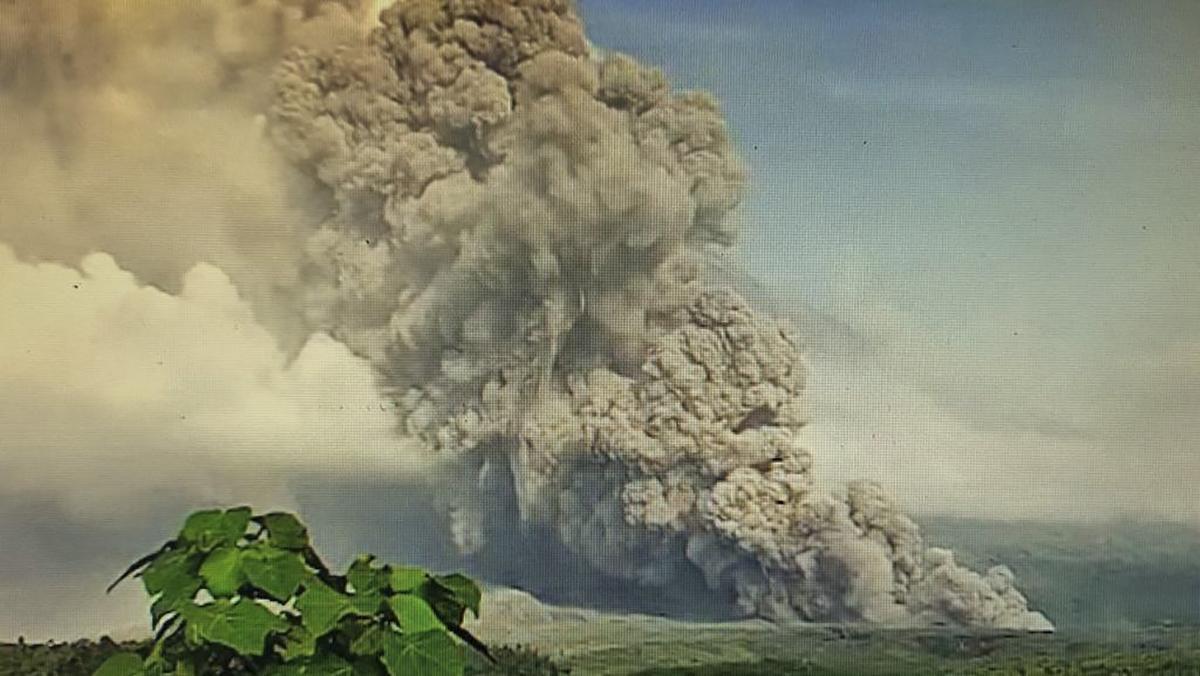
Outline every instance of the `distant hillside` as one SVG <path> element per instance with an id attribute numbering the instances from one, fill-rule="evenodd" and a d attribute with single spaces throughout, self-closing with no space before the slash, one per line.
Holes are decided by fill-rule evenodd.
<path id="1" fill-rule="evenodd" d="M 1184 624 L 1200 624 L 1200 528 L 1174 524 L 1108 523 L 1092 524 L 1012 522 L 938 517 L 921 519 L 929 543 L 957 550 L 961 561 L 982 568 L 999 563 L 1007 564 L 1017 575 L 1021 587 L 1035 607 L 1047 614 L 1062 629 L 1127 629 L 1169 622 Z"/>

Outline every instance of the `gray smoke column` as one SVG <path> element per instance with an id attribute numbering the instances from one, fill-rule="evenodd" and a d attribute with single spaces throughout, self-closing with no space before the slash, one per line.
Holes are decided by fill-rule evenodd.
<path id="1" fill-rule="evenodd" d="M 647 586 L 667 586 L 686 568 L 700 571 L 714 595 L 724 595 L 745 612 L 772 618 L 900 623 L 946 621 L 970 626 L 1048 629 L 1046 617 L 1031 611 L 1003 566 L 980 575 L 958 566 L 948 551 L 926 548 L 917 527 L 876 484 L 854 483 L 840 496 L 814 489 L 812 456 L 802 447 L 804 366 L 792 338 L 732 292 L 703 282 L 704 252 L 735 241 L 734 213 L 748 181 L 714 99 L 704 93 L 674 93 L 661 73 L 622 55 L 595 55 L 568 0 L 411 0 L 385 10 L 365 45 L 293 52 L 278 72 L 269 132 L 286 155 L 327 188 L 331 216 L 307 241 L 304 308 L 311 326 L 329 331 L 375 363 L 398 400 L 402 428 L 455 468 L 461 483 L 447 492 L 458 544 L 465 554 L 489 548 L 489 492 L 512 490 L 517 521 L 553 532 L 564 547 L 601 574 Z"/>

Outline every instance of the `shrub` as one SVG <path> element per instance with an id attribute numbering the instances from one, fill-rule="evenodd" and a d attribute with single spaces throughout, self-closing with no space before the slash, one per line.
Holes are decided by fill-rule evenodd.
<path id="1" fill-rule="evenodd" d="M 468 610 L 478 616 L 481 593 L 475 582 L 461 575 L 432 575 L 418 568 L 377 564 L 370 554 L 357 558 L 343 576 L 332 573 L 312 548 L 306 527 L 293 515 L 280 512 L 253 516 L 249 507 L 192 513 L 175 539 L 132 565 L 112 586 L 131 576 L 139 577 L 153 600 L 150 610 L 154 639 L 147 657 L 125 651 L 111 657 L 95 672 L 95 676 L 188 676 L 212 673 L 248 673 L 272 676 L 462 676 L 465 662 L 461 640 L 487 656 L 487 648 L 460 626 Z"/>
<path id="2" fill-rule="evenodd" d="M 499 646 L 492 651 L 493 660 L 489 661 L 478 660 L 476 664 L 469 664 L 466 673 L 470 676 L 568 676 L 571 670 L 557 665 L 550 659 L 540 654 L 532 648 L 525 646 Z"/>
<path id="3" fill-rule="evenodd" d="M 138 649 L 140 644 L 133 642 L 117 643 L 106 637 L 98 641 L 80 640 L 67 643 L 30 644 L 22 640 L 14 644 L 0 644 L 0 676 L 90 676 L 107 658 L 120 651 Z"/>

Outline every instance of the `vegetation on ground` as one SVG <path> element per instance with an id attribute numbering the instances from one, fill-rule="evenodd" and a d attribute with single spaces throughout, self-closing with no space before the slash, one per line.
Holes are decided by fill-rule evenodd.
<path id="1" fill-rule="evenodd" d="M 488 661 L 477 657 L 468 666 L 466 672 L 467 676 L 568 676 L 572 672 L 529 646 L 500 646 L 492 650 L 492 660 Z"/>
<path id="2" fill-rule="evenodd" d="M 655 667 L 652 662 L 625 673 L 635 676 L 1099 676 L 1200 676 L 1200 632 L 1182 631 L 1171 634 L 1168 645 L 1144 645 L 1140 640 L 1120 649 L 1067 639 L 1056 639 L 1054 643 L 1028 642 L 1016 636 L 1009 645 L 992 650 L 990 641 L 969 644 L 966 649 L 953 655 L 926 640 L 912 641 L 909 651 L 898 651 L 881 643 L 838 643 L 838 650 L 810 658 L 765 659 L 760 661 L 716 662 L 669 667 Z M 122 650 L 144 652 L 150 649 L 150 642 L 120 644 L 104 639 L 97 642 L 87 641 L 43 645 L 21 644 L 0 645 L 0 676 L 89 676 L 103 660 Z M 595 672 L 591 670 L 570 671 L 528 647 L 493 647 L 494 663 L 478 655 L 467 657 L 466 676 L 584 676 Z M 1057 646 L 1059 653 L 1047 655 L 1048 646 Z M 228 671 L 233 674 L 250 672 Z"/>
<path id="3" fill-rule="evenodd" d="M 1196 644 L 1197 634 L 1179 636 L 1177 645 L 1152 647 L 1132 645 L 1123 648 L 1107 647 L 1064 640 L 1052 645 L 1058 652 L 1049 655 L 1046 644 L 1031 644 L 1016 636 L 1008 646 L 998 646 L 989 641 L 973 643 L 965 650 L 954 654 L 926 641 L 913 641 L 907 650 L 898 650 L 892 645 L 861 645 L 848 651 L 827 654 L 821 659 L 796 658 L 655 668 L 632 672 L 631 676 L 989 676 L 1200 676 L 1200 647 Z M 989 646 L 979 651 L 979 645 Z"/>
<path id="4" fill-rule="evenodd" d="M 30 644 L 23 642 L 15 644 L 0 644 L 0 676 L 91 676 L 105 660 L 121 652 L 145 653 L 151 649 L 150 641 L 117 643 L 103 637 L 98 641 L 82 640 L 66 643 Z M 571 672 L 530 648 L 519 646 L 499 646 L 491 648 L 493 662 L 477 654 L 468 658 L 465 672 L 466 676 L 567 676 Z M 229 674 L 240 673 L 232 670 Z"/>
<path id="5" fill-rule="evenodd" d="M 829 668 L 806 661 L 789 661 L 769 660 L 751 663 L 723 664 L 647 670 L 638 673 L 633 676 L 1195 676 L 1200 675 L 1200 656 L 1111 654 L 1076 660 L 1036 657 L 996 664 L 974 664 L 938 665 L 934 660 L 926 667 L 919 668 L 907 667 L 867 671 L 857 668 Z"/>
<path id="6" fill-rule="evenodd" d="M 80 640 L 68 643 L 28 644 L 23 641 L 13 644 L 0 644 L 0 676 L 90 676 L 104 661 L 118 652 L 136 650 L 147 646 L 136 643 L 119 644 L 105 638 L 99 641 Z"/>

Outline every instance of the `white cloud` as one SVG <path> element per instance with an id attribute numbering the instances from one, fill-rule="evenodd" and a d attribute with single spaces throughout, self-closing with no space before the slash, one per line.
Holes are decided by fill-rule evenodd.
<path id="1" fill-rule="evenodd" d="M 1029 331 L 999 317 L 931 328 L 900 312 L 879 316 L 886 329 L 869 351 L 815 356 L 809 388 L 814 408 L 808 437 L 824 476 L 835 482 L 857 477 L 876 479 L 891 487 L 913 511 L 1008 519 L 1095 520 L 1130 518 L 1200 523 L 1200 504 L 1195 499 L 1195 486 L 1200 484 L 1200 459 L 1190 447 L 1200 432 L 1194 420 L 1194 402 L 1200 401 L 1200 362 L 1193 342 L 1142 347 L 1120 344 L 1085 350 L 1076 344 L 1062 345 L 1056 336 Z"/>
<path id="2" fill-rule="evenodd" d="M 65 544 L 66 560 L 58 560 L 57 587 L 36 595 L 19 584 L 7 585 L 0 607 L 0 637 L 37 636 L 41 627 L 57 636 L 67 625 L 77 631 L 98 631 L 137 605 L 136 593 L 108 602 L 98 592 L 114 557 L 135 558 L 139 550 L 96 552 L 160 539 L 177 527 L 175 520 L 194 507 L 249 502 L 260 508 L 292 507 L 289 483 L 302 476 L 411 476 L 426 469 L 425 459 L 407 449 L 396 434 L 390 403 L 376 389 L 373 368 L 328 336 L 314 335 L 290 361 L 220 269 L 201 263 L 186 274 L 178 296 L 141 284 L 105 254 L 88 255 L 78 270 L 55 264 L 26 264 L 0 242 L 0 502 L 11 506 L 0 526 L 0 575 L 11 580 L 32 552 L 56 548 L 47 538 L 66 538 L 73 528 L 102 530 L 115 543 Z M 27 603 L 43 603 L 70 594 L 73 620 L 54 612 L 27 613 Z M 54 529 L 38 535 L 15 520 L 53 518 Z M 19 517 L 16 506 L 37 504 L 39 513 Z"/>

